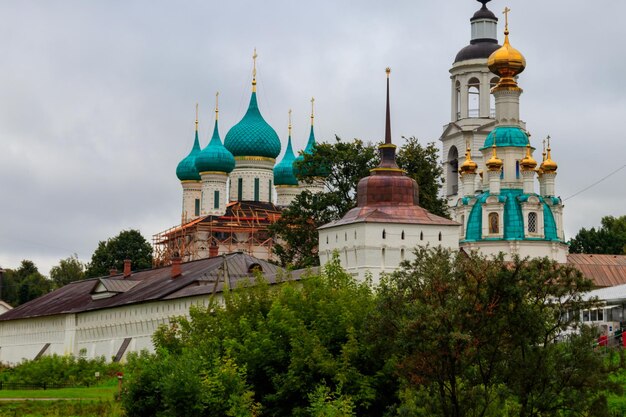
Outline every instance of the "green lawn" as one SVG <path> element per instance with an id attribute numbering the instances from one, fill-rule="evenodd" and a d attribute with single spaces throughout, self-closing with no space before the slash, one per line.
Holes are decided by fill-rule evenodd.
<path id="1" fill-rule="evenodd" d="M 96 386 L 96 387 L 52 389 L 46 390 L 0 390 L 0 398 L 61 398 L 84 399 L 112 400 L 117 390 L 117 386 Z"/>

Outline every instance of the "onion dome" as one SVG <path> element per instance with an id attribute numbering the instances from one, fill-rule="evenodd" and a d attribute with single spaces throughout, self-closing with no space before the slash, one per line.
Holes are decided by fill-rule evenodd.
<path id="1" fill-rule="evenodd" d="M 198 128 L 197 105 L 196 106 L 195 137 L 193 146 L 191 152 L 182 160 L 181 160 L 176 169 L 176 175 L 180 181 L 200 181 L 201 179 L 198 170 L 196 169 L 195 162 L 196 158 L 200 153 L 201 149 L 200 148 L 198 136 Z"/>
<path id="2" fill-rule="evenodd" d="M 466 158 L 459 168 L 461 175 L 468 174 L 475 174 L 477 169 L 477 163 L 472 160 L 471 157 L 471 150 L 468 144 L 466 151 L 466 155 L 465 153 Z"/>
<path id="3" fill-rule="evenodd" d="M 288 142 L 283 158 L 274 168 L 274 182 L 276 186 L 288 185 L 298 186 L 298 181 L 294 173 L 294 166 L 295 156 L 292 149 L 291 130 L 291 110 L 289 110 Z"/>
<path id="4" fill-rule="evenodd" d="M 280 153 L 281 149 L 280 140 L 274 129 L 265 121 L 258 108 L 256 93 L 256 49 L 253 56 L 254 64 L 252 86 L 252 93 L 247 111 L 241 121 L 231 128 L 225 137 L 224 146 L 236 157 L 251 156 L 275 159 Z"/>
<path id="5" fill-rule="evenodd" d="M 503 165 L 503 161 L 501 159 L 497 157 L 496 150 L 496 146 L 495 143 L 492 147 L 493 151 L 492 156 L 486 163 L 487 168 L 488 167 L 489 171 L 500 171 Z"/>
<path id="6" fill-rule="evenodd" d="M 454 63 L 475 59 L 486 59 L 495 51 L 501 47 L 497 42 L 497 18 L 485 5 L 491 0 L 478 0 L 483 6 L 476 12 L 470 20 L 472 29 L 472 37 L 469 45 L 460 50 L 455 57 Z"/>
<path id="7" fill-rule="evenodd" d="M 216 96 L 216 116 L 213 134 L 209 143 L 199 154 L 196 158 L 195 163 L 196 168 L 199 173 L 208 172 L 216 172 L 229 173 L 235 168 L 235 160 L 231 152 L 226 149 L 222 144 L 219 134 L 218 125 L 218 112 L 217 99 L 219 92 Z"/>
<path id="8" fill-rule="evenodd" d="M 527 145 L 526 154 L 524 158 L 520 161 L 520 166 L 522 170 L 527 171 L 531 171 L 535 169 L 537 165 L 537 163 L 531 155 L 531 147 L 529 142 Z"/>
<path id="9" fill-rule="evenodd" d="M 506 89 L 511 90 L 519 90 L 514 77 L 524 71 L 526 65 L 526 61 L 523 55 L 516 49 L 511 46 L 508 37 L 509 33 L 508 26 L 508 13 L 511 9 L 505 8 L 505 38 L 503 46 L 498 49 L 489 56 L 488 63 L 489 70 L 500 77 L 498 84 L 493 90 L 494 91 Z"/>
<path id="10" fill-rule="evenodd" d="M 294 173 L 297 175 L 307 175 L 309 174 L 298 169 L 297 165 L 304 160 L 304 154 L 308 154 L 310 155 L 314 152 L 316 145 L 316 140 L 314 132 L 314 104 L 315 100 L 313 97 L 311 100 L 311 112 L 310 119 L 311 121 L 310 132 L 306 147 L 294 160 L 298 163 L 294 165 Z M 313 172 L 311 176 L 320 177 L 326 177 L 328 174 L 328 170 L 321 167 L 317 172 Z"/>
<path id="11" fill-rule="evenodd" d="M 499 147 L 525 147 L 529 142 L 528 135 L 520 128 L 516 126 L 498 126 L 490 132 L 486 138 L 482 149 L 486 149 L 492 147 L 494 144 Z"/>
<path id="12" fill-rule="evenodd" d="M 551 159 L 550 137 L 550 136 L 547 137 L 548 145 L 546 151 L 547 151 L 547 155 L 540 167 L 543 172 L 545 173 L 552 172 L 556 172 L 558 167 L 557 163 Z"/>

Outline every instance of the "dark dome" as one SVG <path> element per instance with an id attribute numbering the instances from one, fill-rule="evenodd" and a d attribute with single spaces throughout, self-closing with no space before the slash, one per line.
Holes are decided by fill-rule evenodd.
<path id="1" fill-rule="evenodd" d="M 465 47 L 458 52 L 454 61 L 454 63 L 467 60 L 473 59 L 488 58 L 494 52 L 500 48 L 500 46 L 495 39 L 480 39 L 471 41 L 469 45 Z"/>
<path id="2" fill-rule="evenodd" d="M 493 12 L 488 9 L 483 4 L 483 7 L 476 12 L 470 20 L 471 21 L 477 20 L 480 19 L 491 19 L 497 21 L 498 21 L 498 19 L 493 13 Z"/>
<path id="3" fill-rule="evenodd" d="M 406 206 L 419 206 L 419 200 L 418 185 L 416 181 L 400 172 L 388 172 L 384 171 L 361 179 L 358 184 L 357 189 L 357 203 L 358 207 L 381 205 Z"/>

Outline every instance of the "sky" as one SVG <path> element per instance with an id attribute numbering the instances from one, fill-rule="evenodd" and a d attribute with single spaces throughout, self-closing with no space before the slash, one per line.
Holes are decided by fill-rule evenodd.
<path id="1" fill-rule="evenodd" d="M 182 191 L 174 169 L 192 148 L 196 101 L 199 105 L 201 146 L 207 145 L 213 124 L 215 92 L 220 91 L 220 129 L 222 137 L 243 116 L 249 100 L 253 49 L 257 48 L 258 89 L 260 112 L 286 142 L 288 109 L 293 109 L 293 147 L 302 150 L 308 137 L 310 98 L 315 96 L 317 141 L 358 138 L 375 143 L 384 137 L 385 67 L 392 67 L 391 90 L 392 131 L 394 143 L 401 144 L 403 137 L 417 136 L 423 143 L 437 141 L 451 116 L 449 69 L 457 52 L 470 41 L 470 17 L 481 6 L 477 1 L 375 0 L 260 1 L 68 0 L 0 0 L 0 267 L 16 269 L 23 258 L 33 260 L 44 275 L 61 259 L 74 254 L 88 262 L 99 241 L 135 227 L 147 238 L 180 222 Z M 527 67 L 518 80 L 524 90 L 519 111 L 536 143 L 548 134 L 552 137 L 553 158 L 559 165 L 556 193 L 565 199 L 564 221 L 566 237 L 573 237 L 580 228 L 598 226 L 603 215 L 626 215 L 626 168 L 572 199 L 568 198 L 624 165 L 626 100 L 625 56 L 622 51 L 626 33 L 626 2 L 567 0 L 494 0 L 487 6 L 499 16 L 506 5 L 510 8 L 510 41 L 526 57 Z M 502 42 L 503 22 L 500 18 L 499 38 Z"/>

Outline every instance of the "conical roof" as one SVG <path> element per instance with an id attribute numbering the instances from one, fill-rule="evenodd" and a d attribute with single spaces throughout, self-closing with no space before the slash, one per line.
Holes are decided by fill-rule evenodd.
<path id="1" fill-rule="evenodd" d="M 180 181 L 200 181 L 201 179 L 195 164 L 196 157 L 200 154 L 201 149 L 199 143 L 197 125 L 197 120 L 196 123 L 196 127 L 194 143 L 191 151 L 178 165 L 176 170 L 176 174 Z"/>
<path id="2" fill-rule="evenodd" d="M 294 173 L 294 166 L 295 156 L 293 152 L 292 145 L 291 135 L 289 135 L 288 140 L 287 147 L 284 155 L 281 161 L 274 168 L 274 181 L 275 185 L 298 185 L 298 181 Z"/>
<path id="3" fill-rule="evenodd" d="M 195 165 L 198 172 L 204 172 L 211 171 L 229 173 L 235 168 L 235 160 L 232 153 L 223 146 L 219 136 L 218 121 L 216 118 L 213 134 L 210 142 L 199 154 L 196 158 Z"/>

